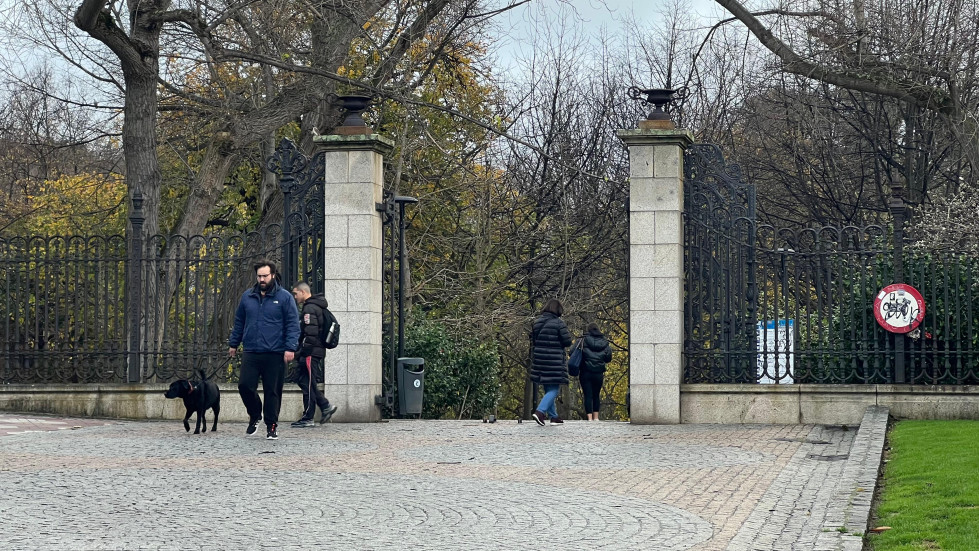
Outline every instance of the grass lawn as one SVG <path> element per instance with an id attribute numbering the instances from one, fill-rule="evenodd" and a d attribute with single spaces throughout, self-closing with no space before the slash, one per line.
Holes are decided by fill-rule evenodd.
<path id="1" fill-rule="evenodd" d="M 871 526 L 891 526 L 890 530 L 869 536 L 870 548 L 876 551 L 944 550 L 949 551 L 979 551 L 979 421 L 901 421 L 894 426 L 889 437 L 890 450 L 885 468 L 880 502 Z"/>

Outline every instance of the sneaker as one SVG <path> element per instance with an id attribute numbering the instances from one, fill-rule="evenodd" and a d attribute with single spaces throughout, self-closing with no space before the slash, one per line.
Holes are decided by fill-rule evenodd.
<path id="1" fill-rule="evenodd" d="M 298 420 L 291 423 L 290 426 L 295 427 L 300 427 L 305 425 L 305 424 L 311 420 L 302 418 Z"/>
<path id="2" fill-rule="evenodd" d="M 257 424 L 260 419 L 252 419 L 249 423 L 246 429 L 246 435 L 250 436 L 255 434 L 257 429 Z"/>
<path id="3" fill-rule="evenodd" d="M 322 411 L 320 421 L 320 423 L 325 423 L 329 421 L 338 408 L 336 405 L 328 405 L 326 409 Z"/>
<path id="4" fill-rule="evenodd" d="M 305 420 L 300 420 L 292 424 L 293 427 L 298 428 L 311 428 L 316 426 L 316 423 L 311 419 L 307 419 Z"/>
<path id="5" fill-rule="evenodd" d="M 532 415 L 536 423 L 540 426 L 545 426 L 545 414 L 538 410 L 534 411 Z"/>
<path id="6" fill-rule="evenodd" d="M 559 417 L 556 416 L 550 419 L 550 423 L 553 425 L 559 425 L 564 423 L 564 421 Z"/>
<path id="7" fill-rule="evenodd" d="M 278 439 L 276 430 L 278 425 L 274 423 L 269 425 L 267 429 L 267 440 L 274 440 Z"/>

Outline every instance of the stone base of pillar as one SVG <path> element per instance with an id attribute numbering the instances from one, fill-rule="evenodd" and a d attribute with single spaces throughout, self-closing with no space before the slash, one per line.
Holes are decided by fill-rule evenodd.
<path id="1" fill-rule="evenodd" d="M 681 423 L 680 412 L 680 386 L 676 384 L 669 385 L 643 384 L 637 385 L 630 385 L 630 421 L 635 424 L 677 424 Z"/>
<path id="2" fill-rule="evenodd" d="M 382 385 L 356 384 L 345 384 L 343 385 L 324 385 L 324 395 L 332 404 L 337 406 L 338 410 L 333 417 L 332 422 L 377 422 L 381 420 L 380 409 L 375 403 L 375 397 L 382 394 Z"/>

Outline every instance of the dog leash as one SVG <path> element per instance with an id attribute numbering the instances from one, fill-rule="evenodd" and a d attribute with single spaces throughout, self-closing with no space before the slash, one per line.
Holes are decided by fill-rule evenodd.
<path id="1" fill-rule="evenodd" d="M 233 358 L 229 356 L 224 361 L 218 364 L 208 375 L 203 368 L 198 368 L 198 373 L 203 376 L 202 381 L 208 380 L 214 376 L 218 371 L 226 367 L 230 363 Z"/>

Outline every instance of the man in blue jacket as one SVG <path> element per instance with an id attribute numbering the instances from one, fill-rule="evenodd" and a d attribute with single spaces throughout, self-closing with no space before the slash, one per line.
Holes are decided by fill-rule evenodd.
<path id="1" fill-rule="evenodd" d="M 286 366 L 293 359 L 298 346 L 299 330 L 299 319 L 297 307 L 290 292 L 278 285 L 275 264 L 263 258 L 254 265 L 257 281 L 254 287 L 244 293 L 236 310 L 234 325 L 229 340 L 229 357 L 235 357 L 239 345 L 243 345 L 244 349 L 239 386 L 239 392 L 249 415 L 249 422 L 246 432 L 247 436 L 255 434 L 258 422 L 262 419 L 263 403 L 257 392 L 258 381 L 261 377 L 264 391 L 264 415 L 267 428 L 267 439 L 274 440 L 278 438 L 277 426 Z"/>

